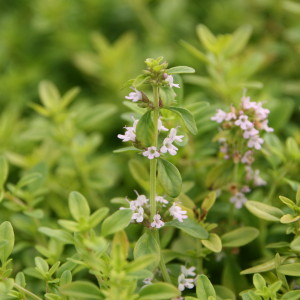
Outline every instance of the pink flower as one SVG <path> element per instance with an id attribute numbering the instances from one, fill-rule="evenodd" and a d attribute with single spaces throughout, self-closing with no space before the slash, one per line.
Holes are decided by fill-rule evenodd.
<path id="1" fill-rule="evenodd" d="M 274 129 L 268 126 L 268 120 L 265 120 L 260 123 L 260 127 L 261 129 L 266 131 L 267 132 L 273 132 L 274 130 Z"/>
<path id="2" fill-rule="evenodd" d="M 181 291 L 185 290 L 185 288 L 192 289 L 194 286 L 194 282 L 195 280 L 191 278 L 185 278 L 184 274 L 180 274 L 178 278 L 178 289 Z"/>
<path id="3" fill-rule="evenodd" d="M 242 100 L 242 106 L 245 110 L 252 109 L 252 108 L 255 109 L 257 105 L 257 103 L 256 102 L 252 102 L 250 101 L 250 97 L 242 97 L 241 102 Z"/>
<path id="4" fill-rule="evenodd" d="M 148 157 L 148 159 L 152 159 L 156 158 L 160 156 L 160 154 L 157 150 L 155 146 L 150 146 L 152 147 L 148 147 L 143 153 L 142 152 L 143 156 Z"/>
<path id="5" fill-rule="evenodd" d="M 170 202 L 163 197 L 161 196 L 156 196 L 155 198 L 156 202 L 162 203 L 164 207 L 164 204 L 168 204 Z"/>
<path id="6" fill-rule="evenodd" d="M 159 214 L 155 214 L 153 218 L 153 222 L 151 223 L 151 227 L 155 228 L 159 228 L 163 227 L 165 223 L 161 220 L 161 216 Z"/>
<path id="7" fill-rule="evenodd" d="M 253 182 L 254 186 L 263 186 L 267 184 L 267 183 L 264 179 L 260 177 L 260 172 L 257 168 L 254 172 L 253 177 Z"/>
<path id="8" fill-rule="evenodd" d="M 226 119 L 227 115 L 228 114 L 224 111 L 220 109 L 217 109 L 217 113 L 212 117 L 211 118 L 212 121 L 216 121 L 217 123 L 221 123 Z"/>
<path id="9" fill-rule="evenodd" d="M 239 126 L 241 129 L 246 130 L 252 128 L 254 126 L 253 123 L 248 120 L 248 116 L 246 115 L 240 115 L 238 120 L 235 121 L 235 125 Z"/>
<path id="10" fill-rule="evenodd" d="M 247 164 L 249 165 L 253 163 L 254 159 L 253 155 L 253 151 L 252 150 L 248 150 L 243 156 L 241 160 L 242 163 Z"/>
<path id="11" fill-rule="evenodd" d="M 172 144 L 173 140 L 169 138 L 165 138 L 163 142 L 163 146 L 160 148 L 160 152 L 162 153 L 166 153 L 169 152 L 169 154 L 174 155 L 176 155 L 178 148 Z"/>
<path id="12" fill-rule="evenodd" d="M 264 142 L 264 140 L 257 135 L 253 136 L 251 136 L 247 144 L 248 147 L 250 148 L 254 148 L 258 150 L 262 149 L 261 148 L 261 144 L 265 143 Z"/>
<path id="13" fill-rule="evenodd" d="M 137 220 L 135 221 L 139 223 L 143 222 L 144 216 L 144 209 L 142 207 L 138 207 L 135 213 L 133 213 L 131 220 Z"/>
<path id="14" fill-rule="evenodd" d="M 230 198 L 230 202 L 234 204 L 237 209 L 240 209 L 247 200 L 247 199 L 243 193 L 239 192 L 234 195 L 234 196 Z"/>
<path id="15" fill-rule="evenodd" d="M 177 128 L 171 128 L 170 132 L 168 136 L 168 137 L 172 142 L 177 141 L 177 142 L 181 142 L 184 140 L 181 140 L 185 137 L 182 135 L 177 135 Z"/>
<path id="16" fill-rule="evenodd" d="M 249 139 L 249 138 L 258 134 L 259 132 L 258 130 L 253 127 L 251 128 L 250 128 L 246 130 L 243 132 L 243 136 L 245 139 Z"/>
<path id="17" fill-rule="evenodd" d="M 170 87 L 173 87 L 180 88 L 179 84 L 174 84 L 174 79 L 172 75 L 167 75 L 169 74 L 164 73 L 164 77 L 165 79 L 168 83 Z"/>
<path id="18" fill-rule="evenodd" d="M 159 117 L 158 122 L 158 131 L 168 131 L 169 129 L 163 126 L 161 119 Z"/>
<path id="19" fill-rule="evenodd" d="M 169 209 L 170 215 L 174 217 L 173 218 L 178 220 L 179 222 L 183 222 L 184 219 L 188 218 L 187 213 L 186 211 L 182 210 L 180 206 L 177 206 L 174 202 L 173 204 Z"/>
<path id="20" fill-rule="evenodd" d="M 123 142 L 132 141 L 134 142 L 136 138 L 136 127 L 139 120 L 132 119 L 134 120 L 133 126 L 131 127 L 124 126 L 126 127 L 124 127 L 126 130 L 124 135 L 120 134 L 119 133 L 117 137 L 123 140 Z"/>
<path id="21" fill-rule="evenodd" d="M 132 92 L 128 95 L 130 96 L 125 96 L 126 99 L 131 100 L 134 102 L 136 102 L 142 100 L 142 93 L 135 88 L 134 87 L 130 87 L 135 91 L 133 92 Z"/>

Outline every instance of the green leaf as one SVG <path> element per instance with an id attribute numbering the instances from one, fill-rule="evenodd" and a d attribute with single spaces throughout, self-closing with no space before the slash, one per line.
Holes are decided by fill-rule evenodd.
<path id="1" fill-rule="evenodd" d="M 199 300 L 206 300 L 210 297 L 213 297 L 215 300 L 216 298 L 216 293 L 213 286 L 208 278 L 208 277 L 203 274 L 199 275 L 198 274 L 196 281 L 196 293 Z"/>
<path id="2" fill-rule="evenodd" d="M 216 38 L 208 28 L 204 25 L 201 24 L 197 26 L 196 30 L 197 34 L 203 45 L 206 49 L 212 52 L 216 52 L 217 48 L 216 47 L 217 40 Z"/>
<path id="3" fill-rule="evenodd" d="M 299 236 L 295 238 L 290 244 L 291 249 L 295 251 L 300 252 L 300 236 Z"/>
<path id="4" fill-rule="evenodd" d="M 253 227 L 242 227 L 224 234 L 221 238 L 223 247 L 240 247 L 245 245 L 249 243 L 255 239 L 259 234 L 259 230 Z"/>
<path id="5" fill-rule="evenodd" d="M 13 228 L 10 222 L 6 221 L 0 225 L 0 243 L 3 242 L 4 242 L 3 246 L 1 248 L 0 255 L 0 259 L 3 265 L 5 263 L 7 259 L 10 255 L 13 249 L 14 245 L 14 233 Z"/>
<path id="6" fill-rule="evenodd" d="M 260 218 L 269 221 L 278 222 L 284 213 L 279 209 L 275 207 L 256 201 L 250 201 L 250 200 L 245 203 L 246 208 L 251 212 L 251 213 Z"/>
<path id="7" fill-rule="evenodd" d="M 209 237 L 209 233 L 199 224 L 193 220 L 188 218 L 189 219 L 186 219 L 182 222 L 177 221 L 179 220 L 175 220 L 165 223 L 165 226 L 174 227 L 179 229 L 191 236 L 196 238 L 203 239 L 208 239 Z"/>
<path id="8" fill-rule="evenodd" d="M 80 92 L 80 88 L 76 87 L 75 87 L 66 92 L 65 94 L 61 100 L 60 104 L 60 108 L 63 109 L 69 105 L 74 99 L 78 94 Z"/>
<path id="9" fill-rule="evenodd" d="M 222 242 L 220 238 L 217 234 L 213 233 L 211 233 L 210 232 L 209 237 L 207 240 L 201 240 L 202 244 L 207 248 L 212 251 L 216 253 L 219 253 L 222 249 Z"/>
<path id="10" fill-rule="evenodd" d="M 205 54 L 192 45 L 183 40 L 181 40 L 180 43 L 184 48 L 197 58 L 206 63 L 208 62 L 208 59 Z"/>
<path id="11" fill-rule="evenodd" d="M 154 126 L 151 115 L 151 110 L 149 110 L 140 118 L 137 124 L 136 131 L 136 137 L 139 142 L 141 142 L 144 147 L 148 147 L 152 145 L 153 145 L 155 132 L 154 131 Z"/>
<path id="12" fill-rule="evenodd" d="M 4 184 L 7 178 L 9 169 L 8 166 L 8 164 L 4 156 L 0 156 L 0 186 L 1 188 Z"/>
<path id="13" fill-rule="evenodd" d="M 164 106 L 168 106 L 172 104 L 174 102 L 175 98 L 176 95 L 171 87 L 165 86 L 164 87 L 160 87 L 159 92 L 160 98 Z"/>
<path id="14" fill-rule="evenodd" d="M 134 258 L 136 259 L 140 257 L 142 257 L 148 254 L 155 254 L 156 256 L 156 260 L 150 265 L 149 265 L 147 269 L 149 269 L 153 270 L 158 266 L 160 259 L 160 247 L 157 241 L 154 236 L 154 233 L 150 232 L 145 232 L 138 240 L 134 248 Z"/>
<path id="15" fill-rule="evenodd" d="M 142 256 L 135 259 L 131 262 L 126 265 L 125 269 L 127 273 L 139 271 L 143 269 L 157 261 L 157 254 L 148 254 L 143 256 Z"/>
<path id="16" fill-rule="evenodd" d="M 41 227 L 37 230 L 40 232 L 48 236 L 65 244 L 73 244 L 74 240 L 73 241 L 73 237 L 70 233 L 63 230 L 47 228 L 48 227 Z"/>
<path id="17" fill-rule="evenodd" d="M 299 300 L 300 298 L 300 290 L 295 291 L 297 290 L 293 291 L 290 291 L 286 293 L 282 296 L 281 300 Z"/>
<path id="18" fill-rule="evenodd" d="M 160 158 L 159 160 L 158 158 L 158 180 L 165 191 L 168 195 L 174 198 L 178 196 L 180 194 L 182 185 L 182 179 L 180 174 L 178 170 L 173 164 L 166 160 Z"/>
<path id="19" fill-rule="evenodd" d="M 250 268 L 244 270 L 240 273 L 243 275 L 257 273 L 265 272 L 270 271 L 274 269 L 275 269 L 275 261 L 276 260 L 272 259 L 266 262 Z M 281 261 L 284 261 L 284 258 L 281 258 Z"/>
<path id="20" fill-rule="evenodd" d="M 132 83 L 132 87 L 133 86 L 136 88 L 143 84 L 144 82 L 145 84 L 145 81 L 149 79 L 149 76 L 147 75 L 142 74 L 142 75 L 137 76 Z"/>
<path id="21" fill-rule="evenodd" d="M 143 163 L 142 160 L 138 159 L 131 159 L 129 162 L 129 168 L 131 173 L 133 177 L 141 187 L 147 191 L 148 189 L 149 191 L 149 172 Z"/>
<path id="22" fill-rule="evenodd" d="M 110 216 L 103 221 L 101 232 L 102 236 L 106 236 L 108 235 L 124 229 L 125 228 L 129 225 L 133 212 L 131 209 L 120 209 Z"/>
<path id="23" fill-rule="evenodd" d="M 72 282 L 72 274 L 70 270 L 65 270 L 60 277 L 60 286 L 62 286 L 68 284 Z"/>
<path id="24" fill-rule="evenodd" d="M 175 66 L 177 67 L 172 67 L 174 68 L 167 69 L 167 73 L 169 74 L 173 74 L 190 73 L 195 73 L 195 70 L 193 68 L 185 66 Z"/>
<path id="25" fill-rule="evenodd" d="M 92 213 L 88 219 L 89 226 L 92 228 L 93 228 L 99 224 L 107 215 L 109 213 L 109 209 L 107 207 L 103 207 L 96 210 L 93 214 Z"/>
<path id="26" fill-rule="evenodd" d="M 39 85 L 39 95 L 44 106 L 50 110 L 53 111 L 54 109 L 58 107 L 60 99 L 60 95 L 58 90 L 54 84 L 52 82 L 48 81 L 41 81 Z"/>
<path id="27" fill-rule="evenodd" d="M 280 200 L 286 205 L 292 209 L 295 209 L 297 206 L 293 201 L 288 198 L 283 196 L 279 196 Z"/>
<path id="28" fill-rule="evenodd" d="M 141 150 L 133 146 L 128 146 L 130 147 L 125 147 L 114 150 L 113 153 L 119 153 L 131 151 L 139 151 Z"/>
<path id="29" fill-rule="evenodd" d="M 38 270 L 40 270 L 42 274 L 44 274 L 48 272 L 49 270 L 49 266 L 47 262 L 43 259 L 40 257 L 35 257 L 35 264 Z"/>
<path id="30" fill-rule="evenodd" d="M 214 288 L 218 297 L 222 298 L 220 299 L 232 300 L 236 300 L 236 297 L 234 293 L 228 288 L 224 286 L 218 285 L 214 285 Z"/>
<path id="31" fill-rule="evenodd" d="M 60 288 L 60 292 L 65 296 L 88 300 L 91 299 L 103 299 L 103 297 L 98 287 L 95 285 L 89 282 L 80 281 L 76 281 L 62 286 Z"/>
<path id="32" fill-rule="evenodd" d="M 224 53 L 229 56 L 232 56 L 237 54 L 244 49 L 251 35 L 252 31 L 251 25 L 250 27 L 246 25 L 239 28 L 234 32 L 229 42 L 224 50 Z"/>
<path id="33" fill-rule="evenodd" d="M 300 263 L 291 263 L 293 264 L 288 264 L 282 265 L 277 268 L 277 271 L 285 275 L 292 276 L 300 276 Z"/>
<path id="34" fill-rule="evenodd" d="M 90 214 L 90 209 L 87 201 L 83 195 L 78 192 L 74 191 L 75 192 L 71 192 L 69 196 L 69 207 L 72 217 L 77 221 L 78 221 L 82 218 L 88 218 Z"/>
<path id="35" fill-rule="evenodd" d="M 290 214 L 286 214 L 284 215 L 280 218 L 280 222 L 284 224 L 287 224 L 295 222 L 299 220 L 300 218 L 300 216 L 299 215 L 295 216 Z"/>
<path id="36" fill-rule="evenodd" d="M 256 289 L 260 289 L 262 290 L 265 286 L 266 288 L 266 282 L 262 275 L 261 275 L 258 273 L 257 273 L 253 275 L 253 284 Z"/>
<path id="37" fill-rule="evenodd" d="M 158 282 L 143 287 L 139 292 L 140 298 L 137 299 L 140 300 L 163 300 L 173 298 L 180 296 L 180 293 L 178 289 L 169 283 Z"/>
<path id="38" fill-rule="evenodd" d="M 184 123 L 186 127 L 192 134 L 196 135 L 198 131 L 197 128 L 194 118 L 190 111 L 189 111 L 186 109 L 178 107 L 174 107 L 170 106 L 171 107 L 166 107 L 164 108 L 174 112 L 180 116 Z"/>

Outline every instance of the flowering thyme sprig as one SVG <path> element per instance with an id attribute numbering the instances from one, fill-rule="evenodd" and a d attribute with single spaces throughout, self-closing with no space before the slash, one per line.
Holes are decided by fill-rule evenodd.
<path id="1" fill-rule="evenodd" d="M 250 192 L 251 190 L 248 185 L 255 186 L 261 186 L 267 183 L 259 176 L 259 170 L 253 170 L 252 165 L 254 161 L 254 150 L 261 150 L 264 140 L 262 136 L 263 132 L 272 132 L 274 129 L 268 126 L 268 116 L 270 112 L 269 110 L 263 107 L 261 102 L 250 101 L 250 97 L 243 96 L 240 105 L 236 107 L 232 106 L 230 112 L 226 112 L 220 109 L 218 109 L 215 115 L 210 119 L 220 124 L 221 128 L 219 141 L 220 145 L 219 151 L 225 160 L 232 160 L 236 167 L 240 164 L 243 166 L 245 175 L 244 178 L 244 182 L 239 189 L 234 182 L 234 188 L 230 189 L 232 196 L 229 201 L 234 204 L 236 208 L 241 208 L 247 200 L 245 193 Z"/>
<path id="2" fill-rule="evenodd" d="M 191 133 L 196 134 L 197 130 L 196 124 L 191 113 L 186 109 L 173 106 L 175 102 L 175 93 L 172 88 L 181 88 L 172 74 L 187 73 L 192 73 L 195 71 L 191 68 L 181 66 L 168 69 L 168 64 L 164 62 L 162 57 L 155 59 L 146 59 L 147 69 L 135 79 L 130 81 L 127 85 L 133 90 L 124 98 L 137 104 L 144 112 L 139 119 L 133 119 L 133 125 L 130 127 L 125 126 L 125 133 L 117 136 L 124 142 L 131 142 L 134 147 L 128 147 L 123 151 L 134 150 L 144 157 L 148 158 L 150 167 L 150 188 L 149 199 L 144 195 L 139 195 L 136 200 L 129 201 L 129 207 L 133 212 L 131 222 L 143 224 L 151 230 L 151 232 L 156 232 L 155 237 L 159 245 L 159 236 L 156 230 L 164 226 L 166 222 L 176 220 L 181 224 L 187 217 L 187 212 L 171 199 L 175 198 L 180 194 L 182 181 L 180 174 L 176 167 L 171 163 L 163 158 L 177 154 L 178 148 L 175 143 L 183 141 L 184 136 L 177 133 L 178 129 L 178 123 L 171 127 L 165 122 L 163 110 L 167 110 L 175 116 L 180 118 L 182 122 Z M 165 281 L 171 282 L 161 255 L 160 266 Z M 157 195 L 156 189 L 158 179 L 166 195 L 165 197 Z M 147 86 L 152 86 L 152 94 L 148 94 Z"/>

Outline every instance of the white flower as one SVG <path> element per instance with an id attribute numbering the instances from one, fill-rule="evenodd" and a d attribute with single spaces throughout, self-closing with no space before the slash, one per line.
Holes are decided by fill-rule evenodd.
<path id="1" fill-rule="evenodd" d="M 156 196 L 155 198 L 156 202 L 158 202 L 164 204 L 168 204 L 169 203 L 168 200 L 167 200 L 161 196 Z"/>
<path id="2" fill-rule="evenodd" d="M 260 172 L 257 168 L 254 172 L 253 177 L 253 182 L 254 186 L 262 186 L 267 184 L 267 182 L 263 179 L 260 177 Z"/>
<path id="3" fill-rule="evenodd" d="M 267 118 L 270 112 L 271 111 L 262 107 L 262 103 L 260 102 L 256 104 L 255 110 L 256 118 L 259 120 L 263 120 Z"/>
<path id="4" fill-rule="evenodd" d="M 142 100 L 142 93 L 135 88 L 134 87 L 130 87 L 135 91 L 133 92 L 131 92 L 130 91 L 129 96 L 125 96 L 126 99 L 131 100 L 134 102 L 136 102 L 140 100 Z"/>
<path id="5" fill-rule="evenodd" d="M 249 139 L 249 138 L 258 134 L 259 132 L 258 130 L 253 127 L 251 128 L 249 128 L 243 132 L 243 136 L 245 139 Z"/>
<path id="6" fill-rule="evenodd" d="M 178 148 L 172 144 L 172 140 L 169 138 L 165 138 L 163 142 L 163 146 L 160 148 L 160 152 L 165 153 L 169 152 L 169 154 L 174 155 L 176 155 Z"/>
<path id="7" fill-rule="evenodd" d="M 134 121 L 133 126 L 131 127 L 124 126 L 126 127 L 124 127 L 126 130 L 124 135 L 120 134 L 119 133 L 117 137 L 123 140 L 123 142 L 132 141 L 134 142 L 136 138 L 136 127 L 139 120 L 137 119 L 138 120 L 133 119 Z"/>
<path id="8" fill-rule="evenodd" d="M 246 115 L 241 115 L 238 120 L 235 121 L 235 125 L 239 126 L 241 129 L 246 130 L 247 130 L 253 127 L 253 123 L 248 120 L 248 116 Z"/>
<path id="9" fill-rule="evenodd" d="M 252 150 L 248 150 L 243 156 L 241 160 L 241 162 L 245 164 L 249 164 L 249 165 L 253 163 L 254 159 L 253 155 L 253 151 Z"/>
<path id="10" fill-rule="evenodd" d="M 135 221 L 139 223 L 143 222 L 144 216 L 144 209 L 142 207 L 138 207 L 137 210 L 137 212 L 133 213 L 131 221 L 132 220 L 137 220 Z"/>
<path id="11" fill-rule="evenodd" d="M 181 142 L 184 140 L 182 140 L 184 136 L 182 135 L 178 135 L 177 137 L 177 129 L 175 128 L 171 128 L 170 132 L 168 136 L 168 137 L 172 142 L 177 141 L 177 142 Z"/>
<path id="12" fill-rule="evenodd" d="M 163 126 L 161 119 L 159 117 L 158 122 L 158 131 L 169 131 L 169 129 Z"/>
<path id="13" fill-rule="evenodd" d="M 231 119 L 236 119 L 236 114 L 234 112 L 230 112 L 226 114 L 225 120 L 228 121 L 233 120 Z"/>
<path id="14" fill-rule="evenodd" d="M 253 136 L 252 135 L 248 142 L 247 145 L 250 148 L 254 148 L 258 150 L 261 149 L 261 144 L 265 143 L 264 142 L 264 140 L 257 135 Z"/>
<path id="15" fill-rule="evenodd" d="M 153 222 L 151 223 L 151 227 L 155 228 L 159 228 L 163 227 L 165 223 L 161 220 L 161 216 L 159 214 L 155 214 L 153 218 Z"/>
<path id="16" fill-rule="evenodd" d="M 247 199 L 243 193 L 239 192 L 234 195 L 234 196 L 230 198 L 230 202 L 234 204 L 237 209 L 240 209 L 247 200 Z"/>
<path id="17" fill-rule="evenodd" d="M 242 101 L 242 107 L 246 110 L 251 109 L 253 108 L 254 110 L 257 106 L 257 103 L 256 102 L 252 102 L 250 101 L 250 97 L 244 97 L 240 100 Z"/>
<path id="18" fill-rule="evenodd" d="M 181 266 L 181 273 L 185 275 L 183 276 L 196 276 L 196 273 L 194 271 L 197 269 L 193 266 L 189 268 L 184 267 L 186 266 Z"/>
<path id="19" fill-rule="evenodd" d="M 241 192 L 244 193 L 248 193 L 252 190 L 248 187 L 250 186 L 245 186 L 247 185 L 243 186 L 242 185 Z"/>
<path id="20" fill-rule="evenodd" d="M 177 206 L 174 202 L 173 204 L 169 209 L 170 215 L 174 217 L 173 218 L 178 220 L 179 222 L 183 222 L 184 219 L 188 218 L 187 213 L 186 211 L 182 210 L 180 206 Z"/>
<path id="21" fill-rule="evenodd" d="M 216 121 L 217 123 L 221 123 L 226 119 L 227 115 L 228 114 L 224 111 L 220 109 L 217 109 L 217 113 L 212 117 L 211 118 L 212 121 Z"/>
<path id="22" fill-rule="evenodd" d="M 185 290 L 185 288 L 192 289 L 194 286 L 194 279 L 186 278 L 185 278 L 184 274 L 180 274 L 178 278 L 178 289 L 181 291 Z"/>
<path id="23" fill-rule="evenodd" d="M 267 132 L 273 132 L 274 130 L 274 129 L 268 126 L 268 120 L 265 120 L 260 123 L 260 127 L 261 129 L 266 131 Z"/>
<path id="24" fill-rule="evenodd" d="M 139 206 L 143 206 L 143 205 L 148 203 L 149 201 L 149 199 L 144 195 L 139 195 L 137 191 L 135 190 L 136 195 L 137 193 L 137 199 L 135 201 L 138 207 Z"/>
<path id="25" fill-rule="evenodd" d="M 154 159 L 155 157 L 159 157 L 160 155 L 160 154 L 157 150 L 155 146 L 150 146 L 152 147 L 148 147 L 143 153 L 142 152 L 143 156 L 148 157 L 148 159 Z"/>
<path id="26" fill-rule="evenodd" d="M 164 77 L 165 79 L 168 83 L 170 87 L 173 87 L 180 88 L 179 84 L 174 84 L 174 79 L 172 75 L 167 75 L 169 74 L 164 73 Z"/>

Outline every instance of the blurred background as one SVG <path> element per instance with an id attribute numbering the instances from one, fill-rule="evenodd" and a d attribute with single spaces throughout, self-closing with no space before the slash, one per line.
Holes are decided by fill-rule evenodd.
<path id="1" fill-rule="evenodd" d="M 89 0 L 82 1 L 60 0 L 0 1 L 0 153 L 6 156 L 10 164 L 8 193 L 18 196 L 26 205 L 21 206 L 13 201 L 4 201 L 0 214 L 0 221 L 9 219 L 18 230 L 20 239 L 29 243 L 38 226 L 32 222 L 31 217 L 50 223 L 60 217 L 68 217 L 66 206 L 68 194 L 75 189 L 82 192 L 88 199 L 93 208 L 118 202 L 116 197 L 134 196 L 133 190 L 146 191 L 147 166 L 132 153 L 112 154 L 113 150 L 122 146 L 122 142 L 116 138 L 127 121 L 129 108 L 123 102 L 130 89 L 121 89 L 127 80 L 136 77 L 144 67 L 144 60 L 148 57 L 164 56 L 170 67 L 177 65 L 187 65 L 197 69 L 194 76 L 184 76 L 183 103 L 194 113 L 200 133 L 195 137 L 190 137 L 189 146 L 182 149 L 174 160 L 186 182 L 185 191 L 196 203 L 202 199 L 211 184 L 206 183 L 206 174 L 215 163 L 218 147 L 212 140 L 218 129 L 210 120 L 216 109 L 239 101 L 246 87 L 253 101 L 263 101 L 270 110 L 270 126 L 275 129 L 275 134 L 266 139 L 264 156 L 259 159 L 264 178 L 270 182 L 279 181 L 274 191 L 261 190 L 252 199 L 262 199 L 267 193 L 269 198 L 278 197 L 280 190 L 293 197 L 295 187 L 299 180 L 299 154 L 300 134 L 299 127 L 300 79 L 300 5 L 297 1 L 275 0 Z M 204 24 L 218 39 L 217 48 L 210 48 L 199 35 L 198 24 Z M 235 31 L 234 39 L 229 52 L 227 45 Z M 14 251 L 20 251 L 29 245 L 24 242 Z M 52 103 L 43 93 L 45 89 L 50 93 Z"/>

